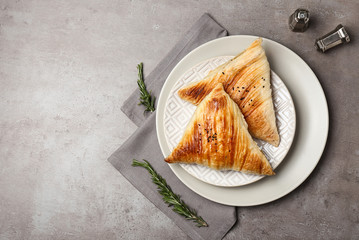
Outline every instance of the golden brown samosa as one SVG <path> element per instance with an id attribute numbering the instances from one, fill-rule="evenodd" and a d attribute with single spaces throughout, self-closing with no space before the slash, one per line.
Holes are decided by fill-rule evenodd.
<path id="1" fill-rule="evenodd" d="M 249 131 L 253 137 L 266 141 L 274 146 L 278 146 L 280 140 L 276 124 L 275 114 L 272 99 L 270 79 L 270 69 L 265 52 L 261 45 L 262 39 L 258 38 L 247 49 L 229 61 L 213 70 L 202 80 L 189 84 L 178 91 L 179 96 L 183 99 L 197 105 L 206 97 L 218 83 L 223 83 L 224 89 L 239 106 L 248 124 Z"/>
<path id="2" fill-rule="evenodd" d="M 218 170 L 232 170 L 261 175 L 275 175 L 270 164 L 250 135 L 247 128 L 247 124 L 238 106 L 229 96 L 225 91 L 220 82 L 203 100 L 198 106 L 186 128 L 183 136 L 179 143 L 172 152 L 164 161 L 171 163 L 200 164 Z"/>

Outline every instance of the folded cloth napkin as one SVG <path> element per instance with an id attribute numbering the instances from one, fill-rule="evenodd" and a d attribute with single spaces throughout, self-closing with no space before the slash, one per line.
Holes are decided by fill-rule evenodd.
<path id="1" fill-rule="evenodd" d="M 149 75 L 145 77 L 146 88 L 155 96 L 158 97 L 165 81 L 172 70 L 182 58 L 186 56 L 191 51 L 197 47 L 211 40 L 222 37 L 227 36 L 227 30 L 214 21 L 208 14 L 204 14 L 185 34 L 184 36 L 155 68 Z M 139 127 L 150 114 L 143 114 L 144 106 L 138 106 L 140 94 L 138 90 L 136 90 L 131 95 L 124 103 L 121 110 Z"/>
<path id="2" fill-rule="evenodd" d="M 159 146 L 156 133 L 155 118 L 155 113 L 143 115 L 144 107 L 136 105 L 140 97 L 137 89 L 125 102 L 121 110 L 139 127 L 135 132 L 119 149 L 110 156 L 109 160 L 113 165 L 125 178 L 157 207 L 176 223 L 185 233 L 193 239 L 222 239 L 236 222 L 236 212 L 235 207 L 225 206 L 206 199 L 200 196 L 188 188 L 177 178 L 164 160 L 164 158 Z M 157 98 L 168 75 L 175 66 L 185 55 L 198 46 L 208 41 L 227 35 L 227 31 L 213 20 L 208 14 L 204 14 L 192 27 L 159 64 L 145 79 L 148 88 Z M 162 197 L 157 191 L 156 185 L 152 183 L 150 176 L 145 169 L 131 166 L 132 159 L 140 160 L 144 159 L 148 160 L 157 172 L 164 177 L 174 192 L 180 195 L 183 200 L 201 216 L 210 225 L 208 227 L 197 228 L 193 222 L 185 219 L 176 213 L 162 201 Z"/>

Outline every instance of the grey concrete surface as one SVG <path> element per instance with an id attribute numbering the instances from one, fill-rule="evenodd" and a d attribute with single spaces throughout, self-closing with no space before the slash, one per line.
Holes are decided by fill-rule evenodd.
<path id="1" fill-rule="evenodd" d="M 145 67 L 145 73 L 149 73 L 193 22 L 199 18 L 204 12 L 208 12 L 232 34 L 248 34 L 266 37 L 288 46 L 302 57 L 312 68 L 319 78 L 327 97 L 330 113 L 330 129 L 327 147 L 321 160 L 309 179 L 293 192 L 280 200 L 262 206 L 238 208 L 238 222 L 224 239 L 359 239 L 359 62 L 359 2 L 355 0 L 329 1 L 262 1 L 258 0 L 244 1 L 231 0 L 225 1 L 156 1 L 92 0 L 88 1 L 0 0 L 0 239 L 184 239 L 189 238 L 172 221 L 159 211 L 121 176 L 107 161 L 107 157 L 131 135 L 136 128 L 120 111 L 121 104 L 136 87 L 136 64 L 143 60 Z M 338 48 L 325 55 L 315 51 L 313 47 L 314 39 L 332 29 L 340 22 L 347 27 L 353 41 L 345 47 Z M 288 16 L 299 6 L 307 7 L 312 12 L 312 24 L 306 33 L 293 33 L 288 30 L 287 23 Z"/>

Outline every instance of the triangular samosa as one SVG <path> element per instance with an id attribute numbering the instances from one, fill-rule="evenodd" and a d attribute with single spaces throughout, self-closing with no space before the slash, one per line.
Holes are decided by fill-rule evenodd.
<path id="1" fill-rule="evenodd" d="M 197 105 L 206 97 L 218 83 L 223 83 L 224 89 L 239 106 L 243 114 L 248 125 L 249 131 L 253 137 L 266 141 L 275 146 L 279 146 L 279 135 L 277 129 L 274 109 L 272 99 L 270 79 L 270 69 L 265 52 L 261 45 L 262 39 L 259 38 L 252 43 L 250 47 L 229 61 L 213 70 L 203 79 L 186 86 L 178 91 L 179 96 L 183 99 Z"/>
<path id="2" fill-rule="evenodd" d="M 223 85 L 220 83 L 214 88 L 210 94 L 205 97 L 203 101 L 199 104 L 186 128 L 183 136 L 179 143 L 172 152 L 164 161 L 171 163 L 200 164 L 218 170 L 233 170 L 247 173 L 263 175 L 275 175 L 268 161 L 252 138 L 248 131 L 246 122 L 238 106 L 229 96 L 224 90 Z"/>

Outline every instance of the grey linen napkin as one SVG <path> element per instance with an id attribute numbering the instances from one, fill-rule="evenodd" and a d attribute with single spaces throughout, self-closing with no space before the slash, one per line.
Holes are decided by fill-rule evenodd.
<path id="1" fill-rule="evenodd" d="M 197 47 L 211 40 L 218 38 L 223 37 L 228 35 L 227 30 L 214 21 L 208 14 L 204 14 L 185 34 L 183 37 L 155 68 L 149 75 L 145 77 L 146 88 L 155 96 L 158 97 L 165 81 L 172 70 L 182 58 L 186 56 L 191 51 Z M 144 107 L 138 106 L 140 93 L 136 89 L 124 103 L 121 110 L 139 127 L 150 114 L 143 114 Z"/>
<path id="2" fill-rule="evenodd" d="M 165 162 L 157 140 L 155 121 L 155 113 L 144 115 L 143 113 L 144 107 L 137 105 L 139 95 L 137 90 L 126 100 L 121 110 L 139 127 L 131 137 L 115 152 L 109 158 L 110 163 L 136 188 L 154 204 L 158 208 L 170 218 L 189 236 L 193 239 L 222 239 L 236 222 L 236 214 L 235 207 L 225 206 L 206 199 L 200 196 L 188 188 L 177 178 L 169 167 Z M 198 46 L 213 39 L 227 35 L 227 31 L 213 20 L 208 14 L 204 14 L 192 27 L 159 64 L 145 79 L 148 88 L 157 98 L 168 75 L 173 68 L 185 55 Z M 140 160 L 144 159 L 148 160 L 157 172 L 166 179 L 174 192 L 181 195 L 182 199 L 191 207 L 197 210 L 198 214 L 204 218 L 209 225 L 207 228 L 197 228 L 193 222 L 186 220 L 175 212 L 163 202 L 162 197 L 158 192 L 149 175 L 145 169 L 131 166 L 132 159 Z"/>

